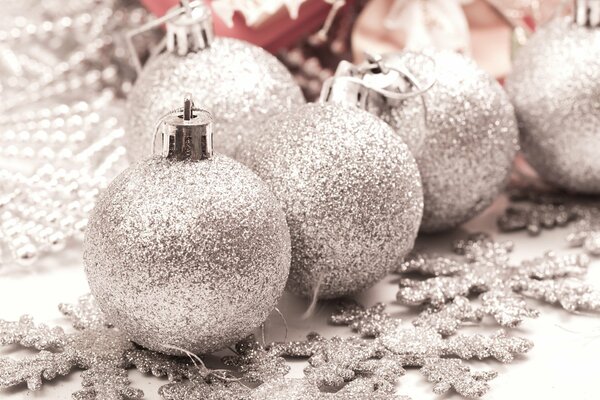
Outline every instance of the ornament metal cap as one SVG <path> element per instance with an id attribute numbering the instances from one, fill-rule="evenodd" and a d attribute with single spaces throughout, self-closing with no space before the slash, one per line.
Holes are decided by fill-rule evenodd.
<path id="1" fill-rule="evenodd" d="M 214 26 L 211 12 L 207 5 L 201 0 L 197 0 L 192 2 L 188 0 L 181 0 L 180 5 L 172 8 L 165 15 L 128 32 L 126 36 L 126 42 L 135 68 L 138 74 L 142 72 L 142 62 L 133 41 L 135 36 L 139 35 L 166 24 L 166 36 L 157 47 L 152 51 L 151 58 L 162 52 L 166 46 L 167 51 L 183 56 L 189 53 L 201 50 L 209 47 L 214 40 Z"/>
<path id="2" fill-rule="evenodd" d="M 593 27 L 597 28 L 600 27 L 600 0 L 574 0 L 573 13 L 573 19 L 576 24 L 582 26 L 589 27 Z"/>
<path id="3" fill-rule="evenodd" d="M 158 122 L 155 136 L 162 133 L 162 156 L 171 159 L 197 161 L 213 158 L 213 119 L 211 115 L 208 111 L 195 107 L 192 98 L 191 94 L 186 94 L 183 107 L 172 111 L 163 116 Z"/>
<path id="4" fill-rule="evenodd" d="M 320 98 L 320 102 L 330 102 L 354 105 L 360 109 L 374 108 L 378 109 L 385 105 L 399 105 L 404 100 L 419 96 L 431 88 L 436 81 L 432 72 L 432 80 L 425 85 L 421 85 L 409 70 L 400 64 L 402 62 L 391 62 L 389 57 L 383 57 L 379 55 L 367 55 L 366 63 L 355 65 L 347 61 L 340 62 L 334 76 L 330 78 L 324 83 Z M 429 57 L 423 56 L 430 59 L 433 67 L 436 63 Z"/>
<path id="5" fill-rule="evenodd" d="M 210 9 L 201 1 L 195 1 L 191 3 L 187 0 L 181 0 L 181 6 L 174 7 L 171 11 L 183 8 L 185 12 L 170 20 L 166 24 L 166 43 L 167 51 L 183 56 L 191 52 L 195 52 L 209 47 L 214 39 L 214 29 L 212 17 Z"/>

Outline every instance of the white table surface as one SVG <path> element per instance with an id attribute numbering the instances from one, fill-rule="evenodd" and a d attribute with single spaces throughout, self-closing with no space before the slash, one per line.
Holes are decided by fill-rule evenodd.
<path id="1" fill-rule="evenodd" d="M 491 389 L 483 398 L 489 400 L 543 399 L 548 400 L 600 400 L 598 383 L 600 370 L 600 320 L 599 315 L 571 314 L 556 307 L 531 301 L 543 313 L 538 319 L 525 321 L 522 326 L 510 332 L 515 335 L 521 335 L 534 341 L 535 346 L 529 353 L 510 364 L 503 364 L 493 361 L 468 361 L 469 366 L 478 369 L 495 369 L 500 376 L 491 382 Z M 36 321 L 70 327 L 56 308 L 59 302 L 72 302 L 89 290 L 81 263 L 81 243 L 73 242 L 61 253 L 45 256 L 33 267 L 0 266 L 0 318 L 14 320 L 26 313 L 32 315 Z M 543 233 L 539 238 L 531 238 L 525 233 L 497 234 L 495 218 L 507 202 L 501 198 L 493 207 L 463 227 L 469 231 L 493 232 L 498 239 L 509 239 L 515 242 L 515 260 L 537 256 L 548 250 L 554 250 L 559 253 L 576 252 L 580 250 L 567 248 L 564 240 L 569 227 Z M 335 335 L 345 336 L 351 333 L 347 327 L 328 326 L 326 321 L 331 311 L 330 305 L 320 303 L 315 314 L 306 321 L 299 317 L 307 307 L 307 301 L 285 294 L 279 306 L 289 325 L 289 339 L 302 339 L 307 332 L 316 331 L 328 337 Z M 69 399 L 71 393 L 80 388 L 80 371 L 75 370 L 69 375 L 44 384 L 42 391 L 30 392 L 22 385 L 0 391 L 0 399 L 10 400 L 25 399 Z M 367 307 L 378 301 L 389 303 L 388 312 L 408 320 L 416 314 L 407 308 L 393 303 L 397 289 L 397 276 L 389 276 L 376 286 L 357 297 Z M 434 395 L 431 384 L 415 370 L 410 369 L 399 381 L 398 392 L 410 396 L 415 400 L 436 399 L 453 400 L 463 398 L 453 392 L 444 396 Z M 156 389 L 167 380 L 143 375 L 132 369 L 129 373 L 133 386 L 144 390 L 147 399 L 159 399 Z M 462 232 L 457 231 L 448 234 L 419 238 L 418 247 L 439 251 L 448 251 L 451 238 L 459 236 Z M 283 340 L 284 330 L 280 317 L 274 312 L 267 325 L 266 336 L 267 341 Z M 0 356 L 22 357 L 33 352 L 14 346 L 0 348 Z M 600 288 L 600 261 L 593 260 L 587 280 Z M 305 362 L 293 361 L 290 377 L 301 377 Z M 479 332 L 490 333 L 499 328 L 487 317 Z M 467 334 L 474 328 L 463 329 Z"/>

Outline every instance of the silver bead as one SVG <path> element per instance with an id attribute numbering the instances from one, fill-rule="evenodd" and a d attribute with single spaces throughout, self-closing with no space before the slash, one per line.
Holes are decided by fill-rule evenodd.
<path id="1" fill-rule="evenodd" d="M 33 264 L 37 261 L 38 255 L 38 250 L 36 246 L 30 243 L 19 246 L 13 251 L 13 256 L 18 264 L 24 266 L 29 266 Z"/>

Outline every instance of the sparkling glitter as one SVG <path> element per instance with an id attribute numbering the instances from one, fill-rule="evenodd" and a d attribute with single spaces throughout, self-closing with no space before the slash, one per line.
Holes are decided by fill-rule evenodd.
<path id="1" fill-rule="evenodd" d="M 60 375 L 67 375 L 75 367 L 85 369 L 82 375 L 82 389 L 73 394 L 74 399 L 140 399 L 144 396 L 141 390 L 130 387 L 126 369 L 136 365 L 143 372 L 151 372 L 156 376 L 167 376 L 171 379 L 179 379 L 189 374 L 190 365 L 184 360 L 138 349 L 117 330 L 107 326 L 101 313 L 94 304 L 90 297 L 86 296 L 76 305 L 60 305 L 63 310 L 78 330 L 73 333 L 67 333 L 60 327 L 51 328 L 42 324 L 36 326 L 30 316 L 23 316 L 18 322 L 0 321 L 0 345 L 18 344 L 24 347 L 40 350 L 37 355 L 20 360 L 8 358 L 0 358 L 0 389 L 25 382 L 30 390 L 40 390 L 43 380 L 50 380 Z"/>
<path id="2" fill-rule="evenodd" d="M 304 371 L 308 381 L 320 387 L 340 387 L 346 382 L 351 381 L 362 374 L 370 376 L 382 373 L 386 376 L 393 378 L 392 382 L 404 373 L 400 360 L 385 352 L 380 343 L 355 337 L 347 338 L 334 337 L 329 340 L 316 334 L 311 334 L 306 341 L 283 343 L 275 343 L 270 346 L 271 351 L 276 354 L 288 357 L 307 357 L 309 365 Z M 376 367 L 381 364 L 384 369 L 380 372 Z M 385 373 L 391 368 L 395 373 L 393 374 Z"/>
<path id="3" fill-rule="evenodd" d="M 267 318 L 283 292 L 289 269 L 290 257 L 289 233 L 281 207 L 264 184 L 244 166 L 224 156 L 217 155 L 211 159 L 198 162 L 174 161 L 156 157 L 140 162 L 117 177 L 102 195 L 91 215 L 84 247 L 84 261 L 91 289 L 104 313 L 127 337 L 149 349 L 174 354 L 173 346 L 196 353 L 212 352 L 247 336 Z"/>
<path id="4" fill-rule="evenodd" d="M 431 326 L 441 334 L 446 336 L 455 334 L 459 327 L 466 322 L 480 322 L 484 315 L 483 309 L 474 305 L 465 297 L 457 296 L 452 302 L 445 305 L 442 309 L 438 310 L 434 308 L 426 308 L 413 323 L 416 326 Z"/>
<path id="5" fill-rule="evenodd" d="M 578 197 L 559 192 L 544 192 L 531 188 L 525 188 L 510 194 L 511 204 L 498 219 L 498 227 L 504 231 L 514 231 L 525 229 L 532 235 L 539 235 L 543 229 L 551 229 L 557 226 L 564 226 L 573 222 L 573 229 L 566 239 L 568 244 L 573 247 L 581 247 L 588 253 L 595 256 L 600 255 L 600 207 L 597 199 L 588 197 Z"/>
<path id="6" fill-rule="evenodd" d="M 417 367 L 431 382 L 435 382 L 434 392 L 441 394 L 453 388 L 461 395 L 469 397 L 480 397 L 489 389 L 487 381 L 495 377 L 496 372 L 471 372 L 469 367 L 461 360 L 494 358 L 502 362 L 511 362 L 516 355 L 525 353 L 531 349 L 532 343 L 524 338 L 507 336 L 503 330 L 490 336 L 476 335 L 454 335 L 456 328 L 448 329 L 447 324 L 438 324 L 429 313 L 424 314 L 435 324 L 427 325 L 427 319 L 422 319 L 418 322 L 414 321 L 412 325 L 406 325 L 384 313 L 380 305 L 366 309 L 356 303 L 345 303 L 332 315 L 332 320 L 341 324 L 344 320 L 354 330 L 360 331 L 363 326 L 377 326 L 378 330 L 367 330 L 368 335 L 374 334 L 375 340 L 369 341 L 382 360 L 393 359 L 399 366 L 410 367 Z M 463 322 L 481 316 L 472 314 L 472 310 L 468 309 L 466 303 L 455 303 L 453 315 Z M 315 355 L 314 346 L 319 344 L 312 337 L 304 344 L 295 342 L 292 346 L 292 353 L 306 356 L 309 347 Z M 398 376 L 403 370 L 399 369 L 394 376 Z M 350 353 L 345 357 L 353 357 Z"/>
<path id="7" fill-rule="evenodd" d="M 189 54 L 184 57 L 169 53 L 162 54 L 145 67 L 128 98 L 130 119 L 126 134 L 126 144 L 129 160 L 136 161 L 149 156 L 157 117 L 178 107 L 185 93 L 192 93 L 198 106 L 209 110 L 215 117 L 215 150 L 235 158 L 241 139 L 252 132 L 259 134 L 266 119 L 281 112 L 290 110 L 305 103 L 302 93 L 287 70 L 276 58 L 260 48 L 235 39 L 219 38 L 214 41 L 209 49 Z"/>
<path id="8" fill-rule="evenodd" d="M 240 383 L 236 382 L 229 383 L 225 382 L 208 382 L 203 378 L 197 377 L 188 381 L 180 382 L 164 385 L 159 389 L 159 393 L 164 400 L 248 400 L 250 392 L 249 389 Z"/>
<path id="9" fill-rule="evenodd" d="M 237 367 L 247 381 L 252 382 L 263 382 L 275 380 L 284 376 L 289 372 L 290 368 L 282 357 L 277 356 L 261 347 L 255 340 L 253 335 L 241 341 L 234 347 L 238 355 L 223 357 L 224 365 Z"/>
<path id="10" fill-rule="evenodd" d="M 491 204 L 505 186 L 517 148 L 517 126 L 512 106 L 502 88 L 495 80 L 472 61 L 461 55 L 447 51 L 427 53 L 436 61 L 436 84 L 424 95 L 427 107 L 426 135 L 420 148 L 420 152 L 415 154 L 423 182 L 425 205 L 421 230 L 428 232 L 445 230 L 458 226 Z M 428 71 L 431 61 L 417 55 L 402 57 L 412 71 Z M 402 126 L 395 126 L 398 133 L 402 136 Z M 420 80 L 426 82 L 432 77 L 422 76 Z"/>
<path id="11" fill-rule="evenodd" d="M 455 244 L 455 252 L 465 256 L 466 261 L 453 260 L 450 264 L 445 257 L 418 257 L 419 262 L 415 265 L 412 261 L 407 261 L 400 271 L 421 271 L 428 277 L 424 280 L 402 279 L 397 298 L 402 303 L 416 305 L 425 303 L 437 307 L 443 308 L 447 301 L 462 296 L 479 293 L 484 313 L 492 315 L 501 326 L 513 327 L 521 323 L 524 317 L 537 317 L 539 312 L 529 307 L 524 297 L 529 297 L 559 304 L 569 311 L 583 310 L 600 311 L 600 293 L 579 278 L 587 271 L 589 259 L 582 255 L 569 255 L 560 257 L 550 252 L 541 257 L 514 263 L 510 261 L 510 253 L 513 247 L 512 243 L 498 243 L 493 241 L 486 235 L 476 234 Z M 451 269 L 446 272 L 435 265 L 452 265 Z"/>
<path id="12" fill-rule="evenodd" d="M 600 193 L 600 159 L 597 154 L 600 143 L 600 103 L 597 99 L 600 95 L 600 29 L 581 27 L 571 23 L 570 18 L 560 18 L 548 24 L 535 33 L 517 55 L 513 65 L 513 72 L 507 77 L 506 88 L 515 106 L 521 132 L 521 142 L 526 158 L 545 180 L 568 190 L 583 193 Z"/>
<path id="13" fill-rule="evenodd" d="M 385 304 L 378 303 L 371 307 L 366 309 L 354 301 L 344 301 L 338 305 L 336 312 L 330 318 L 330 322 L 336 325 L 347 325 L 354 331 L 366 337 L 375 337 L 379 335 L 389 323 L 390 317 L 385 311 Z"/>
<path id="14" fill-rule="evenodd" d="M 469 367 L 464 364 L 461 360 L 437 358 L 426 359 L 420 372 L 427 377 L 428 381 L 436 383 L 433 390 L 436 394 L 441 395 L 453 388 L 459 393 L 466 397 L 475 398 L 483 396 L 489 389 L 489 385 L 487 382 L 495 378 L 498 374 L 492 371 L 478 372 L 472 373 Z"/>
<path id="15" fill-rule="evenodd" d="M 288 289 L 303 296 L 312 296 L 317 289 L 320 298 L 337 297 L 362 290 L 372 285 L 398 264 L 413 246 L 421 219 L 422 203 L 421 184 L 416 164 L 408 149 L 386 124 L 371 114 L 353 107 L 330 104 L 308 104 L 292 112 L 282 114 L 270 120 L 261 134 L 250 137 L 241 154 L 241 159 L 263 178 L 283 204 L 292 238 L 292 265 Z"/>

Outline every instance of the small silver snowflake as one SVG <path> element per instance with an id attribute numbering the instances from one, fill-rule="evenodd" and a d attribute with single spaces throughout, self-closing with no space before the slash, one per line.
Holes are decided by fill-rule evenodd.
<path id="1" fill-rule="evenodd" d="M 397 296 L 398 301 L 404 304 L 415 305 L 427 304 L 444 312 L 448 302 L 458 298 L 479 293 L 483 312 L 494 317 L 501 326 L 515 327 L 528 317 L 536 317 L 540 314 L 528 305 L 526 298 L 531 298 L 559 304 L 568 311 L 600 311 L 600 292 L 596 291 L 580 278 L 587 272 L 589 260 L 585 255 L 574 255 L 558 256 L 550 252 L 540 257 L 516 263 L 510 261 L 510 256 L 513 246 L 511 242 L 495 242 L 489 236 L 482 234 L 475 234 L 464 240 L 457 241 L 454 246 L 456 257 L 452 258 L 435 256 L 416 255 L 402 264 L 398 269 L 399 273 L 421 273 L 426 279 L 403 278 L 400 282 L 400 289 Z"/>
<path id="2" fill-rule="evenodd" d="M 507 232 L 526 229 L 531 235 L 538 235 L 545 229 L 551 229 L 555 227 L 561 227 L 573 223 L 573 230 L 567 237 L 567 243 L 573 247 L 581 247 L 588 253 L 595 256 L 600 256 L 600 199 L 587 197 L 577 197 L 559 192 L 546 192 L 533 188 L 526 188 L 519 191 L 515 191 L 510 194 L 511 204 L 498 219 L 498 225 L 501 230 Z"/>
<path id="3" fill-rule="evenodd" d="M 23 316 L 19 321 L 13 322 L 0 320 L 0 345 L 18 344 L 24 347 L 40 350 L 37 355 L 17 361 L 8 357 L 0 358 L 0 388 L 4 388 L 25 382 L 30 390 L 39 390 L 44 380 L 50 380 L 60 375 L 67 375 L 75 367 L 86 370 L 82 373 L 82 389 L 72 394 L 75 400 L 106 400 L 139 399 L 143 397 L 143 391 L 131 387 L 127 375 L 127 368 L 135 367 L 144 372 L 150 372 L 156 376 L 166 376 L 172 380 L 181 379 L 189 374 L 190 364 L 179 358 L 166 356 L 140 349 L 126 338 L 117 330 L 109 326 L 91 296 L 83 296 L 76 305 L 63 304 L 59 308 L 71 321 L 76 331 L 68 334 L 60 327 L 52 328 L 43 324 L 36 325 L 30 316 Z"/>

